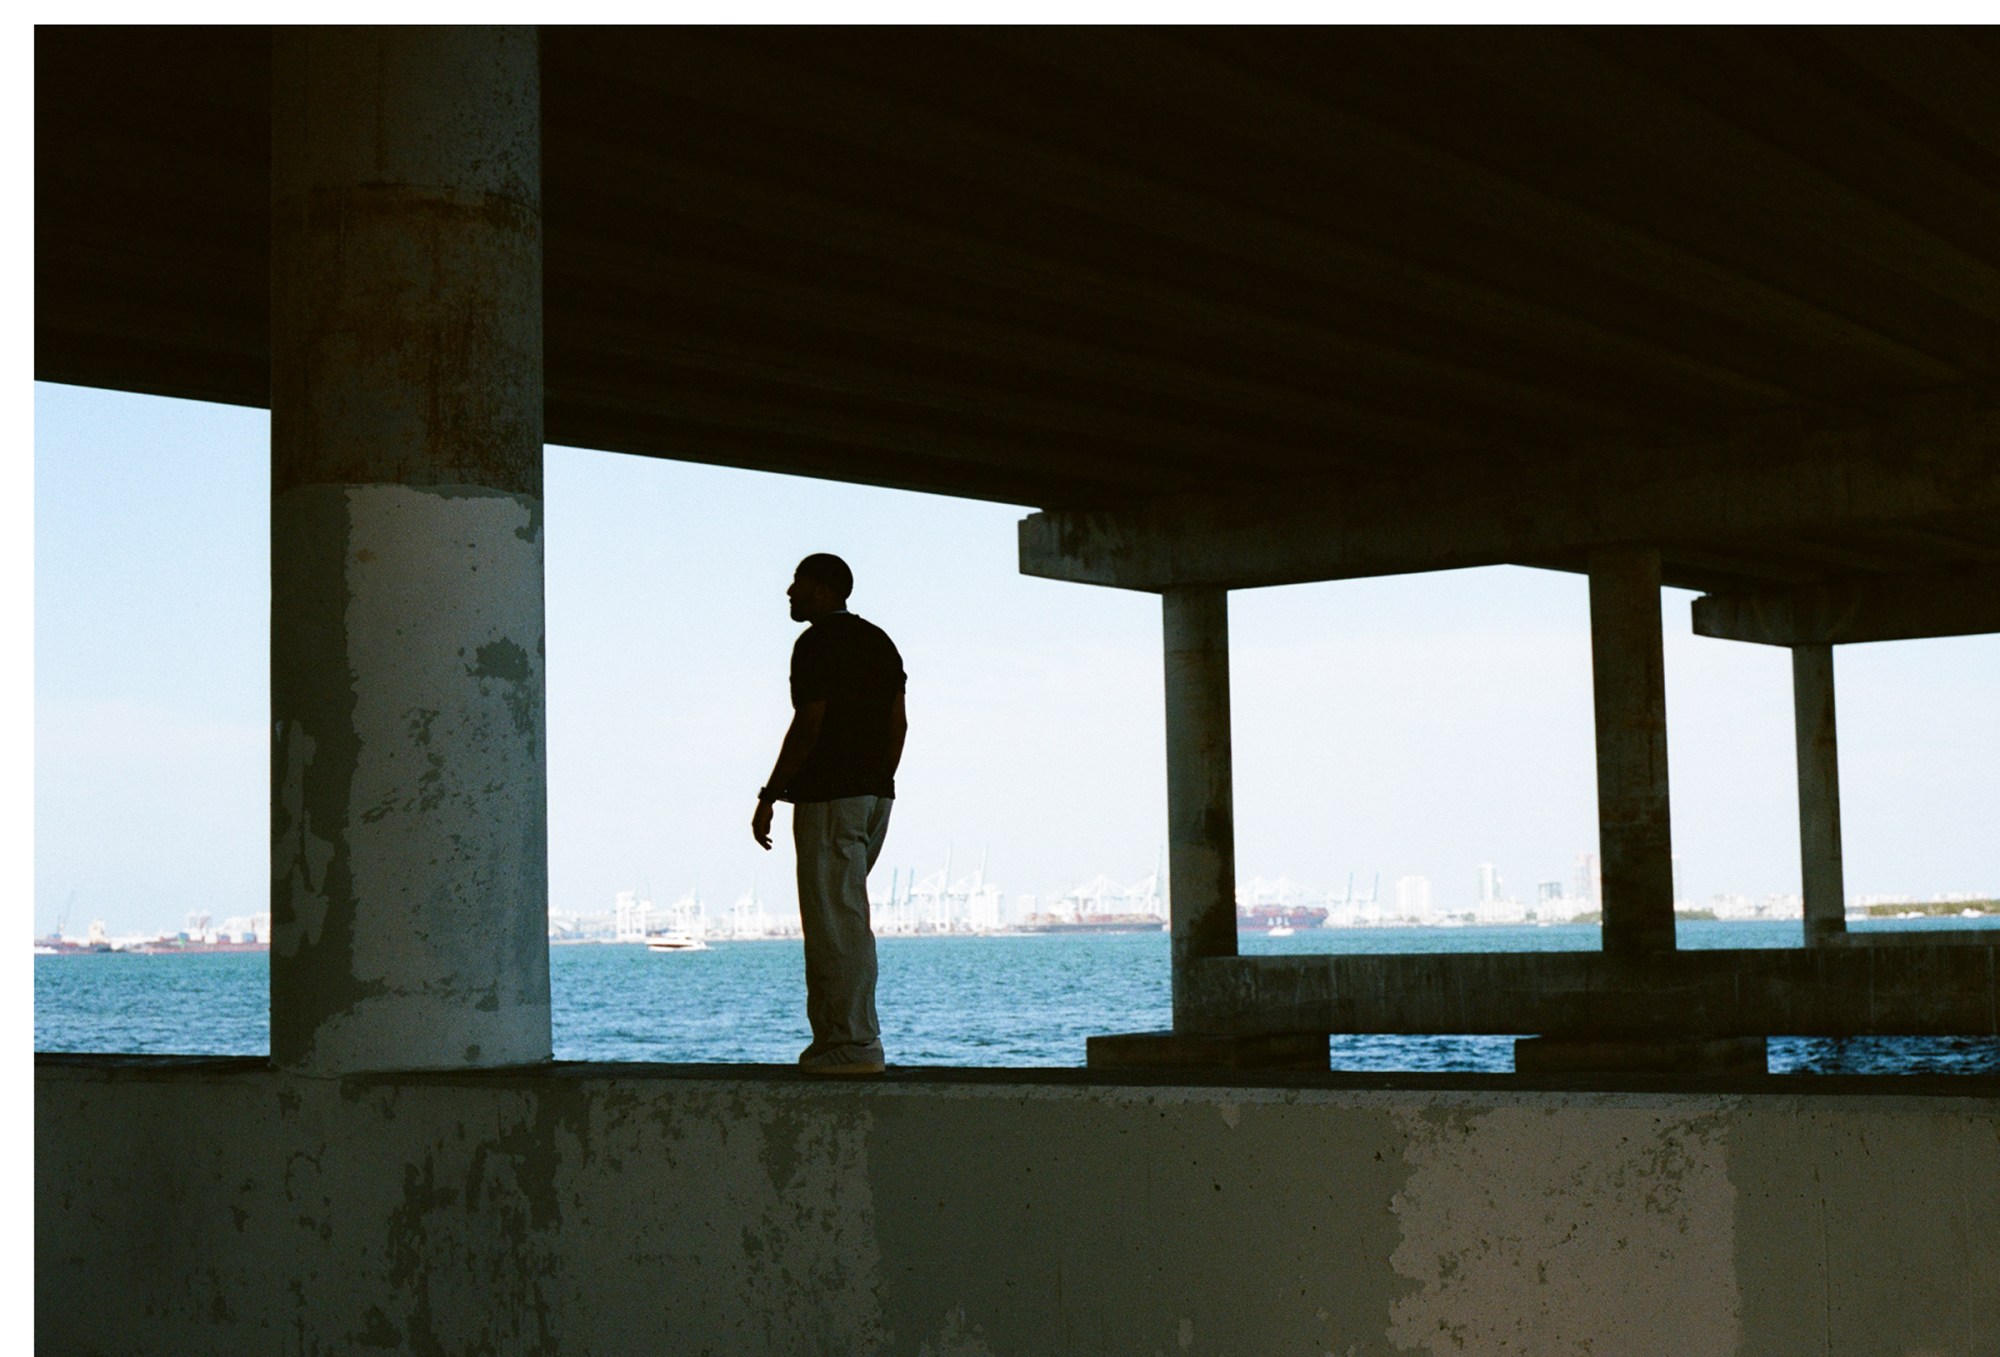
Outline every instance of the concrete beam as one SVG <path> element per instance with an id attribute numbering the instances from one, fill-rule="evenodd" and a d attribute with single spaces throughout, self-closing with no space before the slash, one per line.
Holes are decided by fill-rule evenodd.
<path id="1" fill-rule="evenodd" d="M 1693 629 L 1697 635 L 1773 645 L 1810 646 L 1981 634 L 2000 632 L 2000 565 L 1958 570 L 1852 578 L 1833 583 L 1751 593 L 1714 593 L 1693 600 Z"/>
<path id="2" fill-rule="evenodd" d="M 2000 940 L 1990 938 L 1955 945 L 1680 951 L 1624 959 L 1597 952 L 1219 957 L 1191 964 L 1188 985 L 1197 1030 L 1226 1035 L 1269 1033 L 1533 1034 L 1602 1040 L 1775 1035 L 2000 1035 Z"/>
<path id="3" fill-rule="evenodd" d="M 1977 407 L 1817 432 L 1753 437 L 1665 450 L 1604 449 L 1429 478 L 1334 481 L 1234 496 L 1182 495 L 1128 510 L 1038 512 L 1019 524 L 1019 566 L 1025 575 L 1156 592 L 1173 584 L 1247 587 L 1513 563 L 1552 564 L 1579 570 L 1590 550 L 1639 544 L 1689 548 L 1743 546 L 1784 534 L 1943 527 L 2000 514 L 2000 410 Z"/>

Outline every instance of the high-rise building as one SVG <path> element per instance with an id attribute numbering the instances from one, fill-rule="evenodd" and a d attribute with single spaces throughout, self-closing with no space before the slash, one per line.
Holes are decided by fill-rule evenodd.
<path id="1" fill-rule="evenodd" d="M 1489 863 L 1479 865 L 1479 902 L 1483 905 L 1490 905 L 1501 899 L 1503 894 L 1503 882 L 1495 866 Z"/>
<path id="2" fill-rule="evenodd" d="M 1587 851 L 1581 851 L 1576 854 L 1573 883 L 1573 894 L 1591 906 L 1601 906 L 1601 871 L 1597 855 Z"/>
<path id="3" fill-rule="evenodd" d="M 651 916 L 654 908 L 650 899 L 641 899 L 633 889 L 616 893 L 614 904 L 614 937 L 619 941 L 643 941 L 651 931 Z"/>
<path id="4" fill-rule="evenodd" d="M 1419 875 L 1408 875 L 1398 878 L 1396 885 L 1397 917 L 1428 920 L 1431 910 L 1431 884 L 1427 877 Z"/>

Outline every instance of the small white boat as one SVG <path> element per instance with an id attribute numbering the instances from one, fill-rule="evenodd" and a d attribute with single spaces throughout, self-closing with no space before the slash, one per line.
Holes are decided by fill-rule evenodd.
<path id="1" fill-rule="evenodd" d="M 1294 929 L 1287 925 L 1279 924 L 1270 928 L 1266 935 L 1270 937 L 1289 937 L 1294 935 Z"/>
<path id="2" fill-rule="evenodd" d="M 647 942 L 648 951 L 657 952 L 684 952 L 709 950 L 708 944 L 702 939 L 685 932 L 673 931 L 650 937 Z"/>

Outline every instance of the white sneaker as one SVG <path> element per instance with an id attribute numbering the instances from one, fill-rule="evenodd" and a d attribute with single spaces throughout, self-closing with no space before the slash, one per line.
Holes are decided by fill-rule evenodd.
<path id="1" fill-rule="evenodd" d="M 834 1050 L 814 1055 L 802 1053 L 798 1063 L 802 1073 L 818 1075 L 882 1074 L 886 1068 L 883 1056 L 864 1056 L 858 1059 L 843 1054 L 839 1047 Z"/>
<path id="2" fill-rule="evenodd" d="M 865 1061 L 850 1061 L 804 1064 L 800 1066 L 801 1072 L 808 1075 L 857 1075 L 884 1074 L 886 1066 L 882 1059 Z"/>

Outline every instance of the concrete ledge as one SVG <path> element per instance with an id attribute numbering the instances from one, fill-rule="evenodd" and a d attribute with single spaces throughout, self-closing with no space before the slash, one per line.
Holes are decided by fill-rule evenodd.
<path id="1" fill-rule="evenodd" d="M 613 1080 L 626 1084 L 685 1084 L 772 1087 L 856 1082 L 913 1089 L 977 1088 L 1039 1092 L 1180 1088 L 1256 1092 L 1315 1090 L 1332 1093 L 1415 1094 L 1427 1096 L 1545 1094 L 1586 1096 L 1635 1093 L 1722 1096 L 2000 1100 L 2000 1074 L 1725 1074 L 1660 1071 L 1516 1072 L 1350 1070 L 1183 1066 L 1091 1068 L 1076 1066 L 986 1067 L 891 1065 L 883 1075 L 839 1082 L 802 1074 L 793 1062 L 765 1064 L 553 1061 L 532 1066 L 489 1069 L 375 1072 L 344 1077 L 358 1087 L 532 1088 Z M 265 1057 L 237 1056 L 37 1052 L 36 1076 L 113 1083 L 257 1078 L 278 1073 Z"/>
<path id="2" fill-rule="evenodd" d="M 1518 1039 L 1514 1047 L 1515 1069 L 1524 1072 L 1581 1072 L 1640 1071 L 1682 1073 L 1760 1074 L 1767 1071 L 1768 1043 L 1764 1037 L 1614 1041 L 1535 1037 Z"/>
<path id="3" fill-rule="evenodd" d="M 1086 1065 L 1093 1070 L 1121 1068 L 1212 1068 L 1231 1069 L 1274 1068 L 1325 1071 L 1329 1062 L 1329 1041 L 1326 1033 L 1277 1033 L 1248 1036 L 1226 1036 L 1170 1032 L 1095 1035 L 1086 1039 Z"/>
<path id="4" fill-rule="evenodd" d="M 1685 1353 L 1989 1353 L 2000 1311 L 2000 1080 L 1622 1078 L 1636 1092 L 1491 1076 L 1370 1076 L 1243 1070 L 1229 1084 L 1164 1072 L 895 1070 L 882 1080 L 816 1083 L 787 1068 L 583 1065 L 313 1080 L 253 1060 L 44 1056 L 36 1069 L 36 1350 L 80 1354 L 236 1353 L 903 1354 L 1336 1352 L 1371 1357 L 1415 1351 Z"/>
<path id="5" fill-rule="evenodd" d="M 1191 964 L 1186 980 L 1199 1028 L 1206 1031 L 1239 1034 L 1307 1031 L 1408 1034 L 1523 1034 L 1591 1039 L 1747 1036 L 2000 1035 L 2000 933 L 1978 943 L 1679 951 L 1634 958 L 1587 952 L 1255 956 L 1205 959 Z"/>
<path id="6" fill-rule="evenodd" d="M 1825 936 L 1815 945 L 1842 947 L 1915 946 L 1954 946 L 1993 947 L 2000 944 L 2000 929 L 1988 928 L 1924 929 L 1878 929 L 1856 930 L 1851 928 Z"/>

